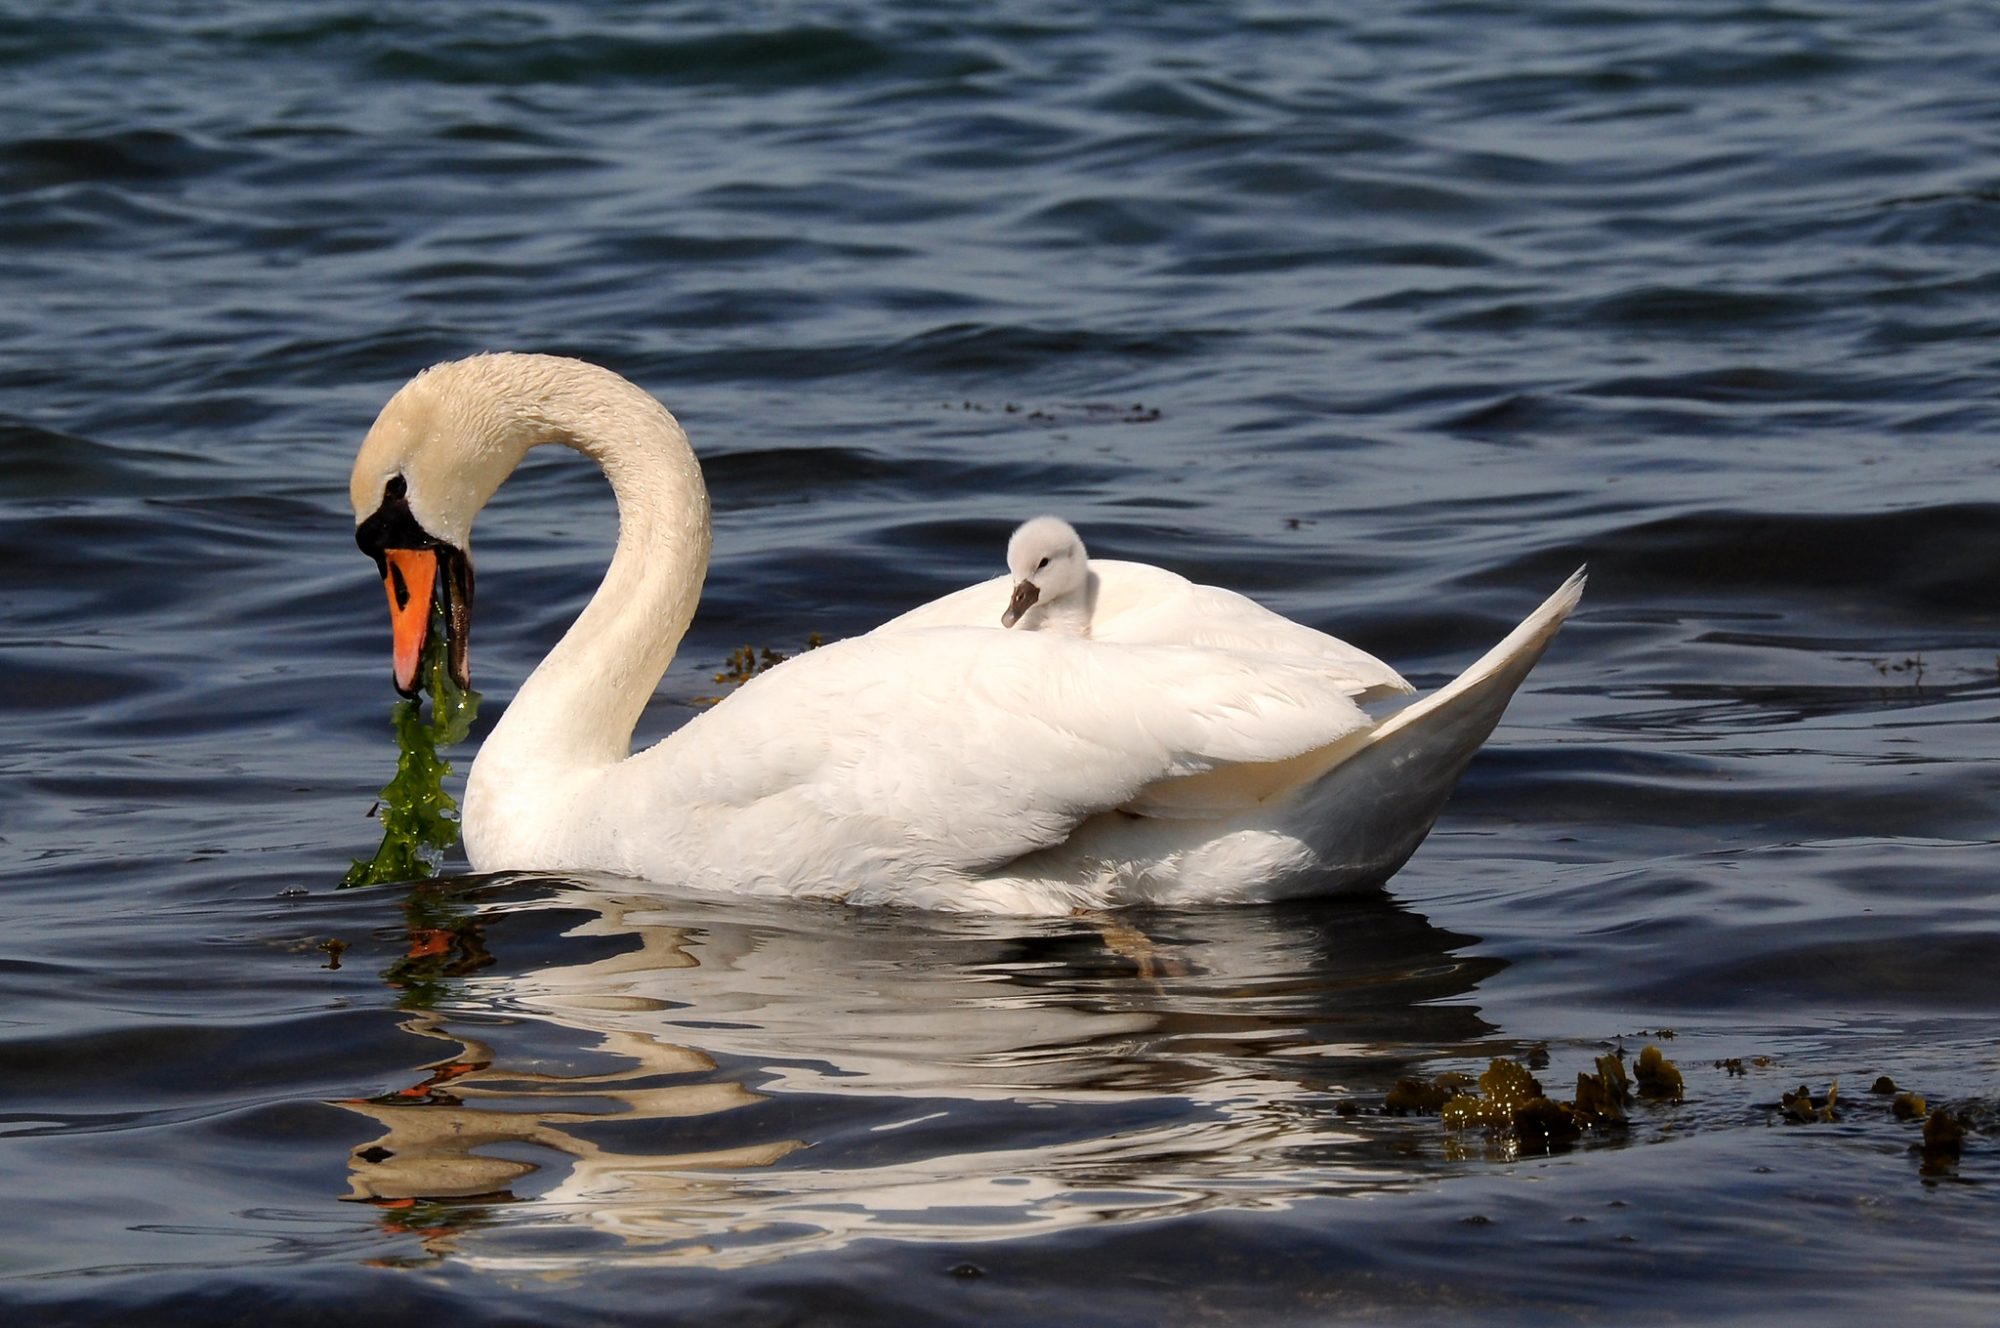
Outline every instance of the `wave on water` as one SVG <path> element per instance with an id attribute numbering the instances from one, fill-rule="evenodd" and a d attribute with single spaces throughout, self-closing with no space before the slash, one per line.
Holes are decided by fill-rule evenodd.
<path id="1" fill-rule="evenodd" d="M 48 16 L 0 5 L 0 338 L 0 877 L 0 1184 L 35 1201 L 0 1223 L 0 1306 L 52 1322 L 208 1323 L 235 1317 L 562 1323 L 814 1315 L 827 1322 L 1226 1319 L 1407 1318 L 1446 1301 L 1486 1323 L 1657 1311 L 1692 1320 L 1990 1317 L 1996 1025 L 1983 981 L 2000 957 L 1991 875 L 1996 658 L 1995 178 L 1985 131 L 2000 46 L 1985 7 L 1418 3 L 1286 14 L 1208 6 L 882 5 L 849 14 L 526 0 L 486 14 L 378 3 L 137 9 L 91 2 Z M 1421 849 L 1383 893 L 1278 908 L 1027 923 L 679 899 L 611 881 L 447 875 L 429 885 L 337 892 L 394 756 L 380 583 L 354 546 L 346 468 L 381 402 L 425 364 L 493 348 L 581 355 L 654 390 L 690 429 L 715 498 L 716 550 L 700 614 L 640 733 L 682 724 L 736 653 L 846 636 L 999 569 L 1013 524 L 1054 510 L 1104 555 L 1161 563 L 1356 641 L 1428 688 L 1450 678 L 1584 562 L 1590 589 Z M 480 519 L 476 675 L 488 701 L 460 763 L 594 588 L 617 520 L 600 475 L 570 456 L 534 459 Z M 1686 1096 L 1636 1104 L 1626 1131 L 1543 1149 L 1389 1108 L 1396 1086 L 1544 1056 L 1548 1093 L 1650 1041 L 1680 1065 Z M 1884 1075 L 1968 1125 L 1949 1157 L 1869 1085 Z"/>

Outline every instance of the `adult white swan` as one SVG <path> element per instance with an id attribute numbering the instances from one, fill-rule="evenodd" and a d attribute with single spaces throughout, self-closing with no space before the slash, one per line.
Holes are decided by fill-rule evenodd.
<path id="1" fill-rule="evenodd" d="M 805 653 L 759 676 L 646 752 L 628 754 L 633 727 L 694 615 L 712 539 L 706 490 L 684 431 L 658 402 L 614 373 L 573 359 L 500 353 L 439 365 L 415 377 L 387 403 L 361 447 L 350 481 L 359 544 L 376 558 L 390 592 L 397 688 L 412 693 L 435 599 L 442 604 L 451 670 L 467 682 L 472 520 L 533 445 L 562 442 L 592 457 L 611 480 L 621 520 L 608 575 L 574 625 L 527 680 L 477 755 L 465 788 L 463 834 L 474 868 L 597 871 L 703 890 L 1013 913 L 1055 913 L 1144 902 L 1180 905 L 1264 900 L 1384 881 L 1421 842 L 1463 769 L 1581 594 L 1581 572 L 1454 683 L 1376 722 L 1355 698 L 1410 690 L 1395 672 L 1361 651 L 1223 592 L 1141 565 L 1098 560 L 1091 638 L 999 628 L 1012 586 L 1007 576 L 938 600 L 865 635 Z"/>

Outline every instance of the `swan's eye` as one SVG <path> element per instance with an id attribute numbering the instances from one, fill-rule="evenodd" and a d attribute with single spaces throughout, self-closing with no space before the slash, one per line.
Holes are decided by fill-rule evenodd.
<path id="1" fill-rule="evenodd" d="M 1047 568 L 1051 560 L 1049 556 L 1044 556 L 1037 565 L 1037 571 Z"/>

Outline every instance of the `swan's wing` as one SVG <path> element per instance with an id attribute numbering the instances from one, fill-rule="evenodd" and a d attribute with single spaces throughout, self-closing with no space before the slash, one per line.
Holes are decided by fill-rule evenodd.
<path id="1" fill-rule="evenodd" d="M 1412 693 L 1415 689 L 1387 664 L 1348 642 L 1290 620 L 1233 591 L 1197 583 L 1145 564 L 1095 560 L 1091 567 L 1101 578 L 1093 614 L 1093 636 L 1098 640 L 1144 644 L 1178 643 L 1227 650 L 1294 656 L 1313 660 L 1348 679 L 1351 691 L 1365 698 Z"/>
<path id="2" fill-rule="evenodd" d="M 1012 579 L 1003 575 L 947 594 L 921 605 L 883 623 L 867 635 L 873 636 L 909 630 L 942 627 L 988 627 L 999 628 L 1012 591 Z"/>
<path id="3" fill-rule="evenodd" d="M 703 807 L 726 808 L 739 824 L 794 826 L 800 839 L 817 836 L 828 859 L 857 863 L 877 845 L 904 861 L 923 856 L 960 871 L 992 866 L 1062 842 L 1083 819 L 1117 809 L 1170 811 L 1178 783 L 1209 776 L 1201 803 L 1244 803 L 1273 791 L 1253 781 L 1239 789 L 1218 771 L 1282 764 L 1364 730 L 1370 725 L 1340 681 L 1309 660 L 1177 646 L 1136 647 L 984 627 L 869 634 L 804 654 L 760 676 L 656 747 L 626 763 L 630 778 L 658 787 L 661 815 L 698 815 Z"/>
<path id="4" fill-rule="evenodd" d="M 1346 681 L 1346 691 L 1364 700 L 1409 693 L 1415 689 L 1387 664 L 1345 641 L 1292 621 L 1235 592 L 1198 583 L 1150 565 L 1112 560 L 1092 560 L 1090 567 L 1096 583 L 1091 618 L 1091 638 L 1101 642 L 1135 645 L 1179 645 L 1311 659 Z M 1003 576 L 943 596 L 883 624 L 875 634 L 944 626 L 997 626 L 1011 594 L 1011 579 Z"/>

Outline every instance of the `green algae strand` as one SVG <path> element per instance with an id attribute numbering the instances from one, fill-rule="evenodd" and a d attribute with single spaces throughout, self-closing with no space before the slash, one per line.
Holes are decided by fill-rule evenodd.
<path id="1" fill-rule="evenodd" d="M 431 698 L 427 719 L 420 696 L 397 701 L 390 716 L 399 751 L 395 775 L 380 791 L 377 806 L 384 836 L 373 857 L 355 860 L 339 884 L 342 888 L 425 879 L 436 874 L 446 853 L 459 839 L 458 805 L 443 785 L 452 768 L 439 754 L 439 749 L 465 740 L 476 717 L 480 694 L 457 686 L 447 667 L 443 631 L 433 630 L 420 669 L 423 690 Z"/>

